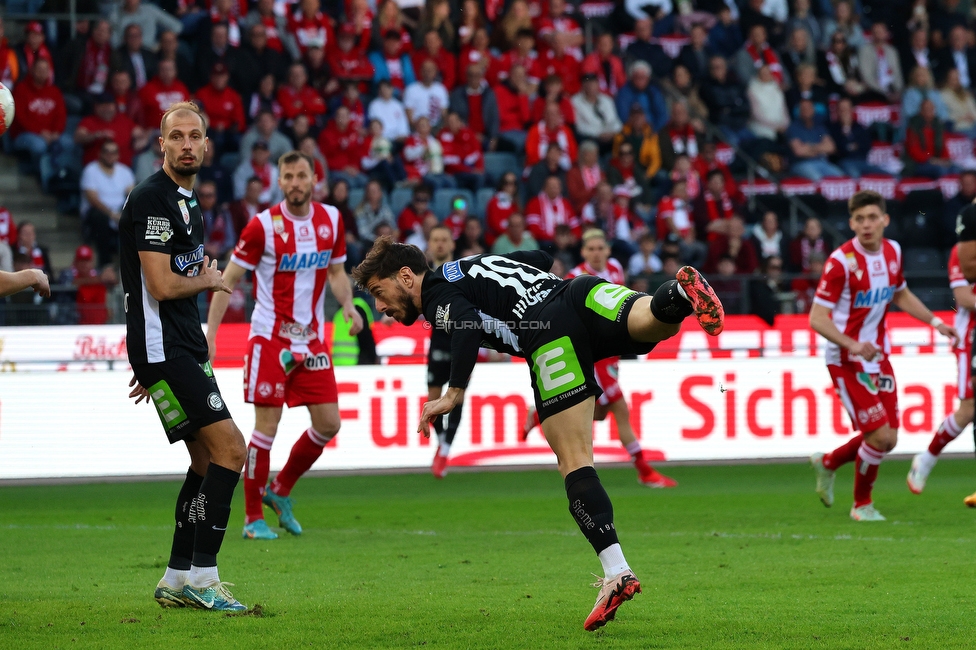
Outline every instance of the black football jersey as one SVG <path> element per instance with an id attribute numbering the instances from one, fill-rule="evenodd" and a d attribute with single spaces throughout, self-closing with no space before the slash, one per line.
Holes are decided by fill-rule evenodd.
<path id="1" fill-rule="evenodd" d="M 956 226 L 956 233 L 959 241 L 962 242 L 976 240 L 976 204 L 969 204 L 962 209 L 957 217 Z"/>
<path id="2" fill-rule="evenodd" d="M 121 279 L 124 291 L 127 332 L 127 349 L 130 363 L 155 363 L 182 356 L 189 356 L 202 364 L 208 359 L 208 345 L 202 330 L 196 296 L 158 302 L 148 292 L 139 255 L 140 251 L 158 252 L 170 256 L 170 269 L 175 273 L 192 277 L 200 273 L 204 257 L 204 221 L 196 194 L 181 187 L 161 170 L 134 187 L 123 207 L 119 224 Z"/>
<path id="3" fill-rule="evenodd" d="M 527 313 L 567 282 L 548 272 L 554 259 L 543 251 L 526 251 L 503 255 L 486 254 L 471 256 L 447 263 L 425 275 L 422 286 L 423 314 L 433 327 L 446 331 L 451 337 L 452 362 L 450 386 L 464 388 L 476 362 L 479 346 L 521 357 L 525 356 L 518 336 Z"/>

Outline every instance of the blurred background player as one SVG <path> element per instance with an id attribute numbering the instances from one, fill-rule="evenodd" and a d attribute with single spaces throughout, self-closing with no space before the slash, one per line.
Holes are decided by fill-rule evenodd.
<path id="1" fill-rule="evenodd" d="M 451 360 L 451 339 L 447 331 L 432 324 L 429 344 L 427 377 L 428 393 L 428 401 L 434 401 L 441 398 L 443 387 L 450 380 Z M 447 424 L 445 428 L 443 415 L 437 417 L 432 421 L 438 440 L 438 446 L 430 470 L 436 478 L 443 479 L 446 474 L 450 449 L 460 423 L 464 404 L 459 404 L 446 417 Z M 450 227 L 439 225 L 431 229 L 428 237 L 426 255 L 433 269 L 438 269 L 445 263 L 452 261 L 455 245 Z"/>
<path id="2" fill-rule="evenodd" d="M 927 450 L 915 456 L 906 480 L 909 488 L 914 494 L 920 494 L 924 489 L 928 476 L 934 467 L 941 452 L 948 443 L 957 438 L 964 428 L 973 421 L 974 413 L 974 396 L 971 378 L 971 363 L 973 336 L 976 321 L 973 317 L 973 312 L 976 308 L 976 295 L 974 295 L 974 285 L 968 282 L 960 269 L 958 253 L 958 244 L 951 249 L 948 268 L 949 283 L 954 295 L 956 310 L 954 326 L 961 337 L 953 348 L 957 364 L 957 393 L 959 404 L 955 412 L 947 416 L 936 432 Z"/>
<path id="3" fill-rule="evenodd" d="M 594 421 L 602 421 L 609 411 L 614 416 L 621 444 L 629 453 L 638 473 L 639 483 L 650 487 L 665 488 L 678 486 L 675 480 L 661 474 L 648 464 L 640 444 L 630 424 L 629 409 L 618 382 L 620 357 L 611 357 L 595 362 L 594 369 L 596 379 L 603 393 L 598 399 L 594 411 Z M 581 252 L 584 262 L 572 269 L 566 276 L 567 280 L 584 275 L 593 275 L 618 285 L 625 285 L 625 273 L 619 262 L 610 256 L 610 249 L 603 230 L 591 229 L 583 234 Z M 530 405 L 520 440 L 525 440 L 530 432 L 539 425 L 538 412 Z"/>
<path id="4" fill-rule="evenodd" d="M 255 405 L 255 427 L 248 445 L 245 478 L 245 524 L 242 537 L 253 539 L 277 539 L 264 520 L 262 502 L 276 510 L 280 525 L 295 536 L 303 531 L 292 512 L 291 488 L 321 455 L 324 447 L 338 432 L 340 424 L 335 377 L 325 338 L 324 303 L 327 279 L 346 319 L 352 322 L 349 332 L 355 336 L 364 324 L 353 305 L 351 285 L 343 267 L 346 257 L 343 220 L 336 208 L 310 201 L 316 180 L 313 159 L 294 150 L 280 157 L 278 183 L 285 200 L 252 218 L 243 231 L 223 276 L 232 289 L 248 270 L 254 272 L 256 300 L 244 368 L 245 401 Z M 285 403 L 290 407 L 307 406 L 312 423 L 294 445 L 285 465 L 268 488 L 270 452 Z M 210 306 L 207 335 L 211 359 L 215 356 L 217 331 L 229 303 L 229 296 L 216 296 Z"/>
<path id="5" fill-rule="evenodd" d="M 884 238 L 884 229 L 889 223 L 884 197 L 874 191 L 860 191 L 849 199 L 849 225 L 856 235 L 834 251 L 826 262 L 810 315 L 810 326 L 827 340 L 826 361 L 833 384 L 851 419 L 854 430 L 862 432 L 828 454 L 816 453 L 810 457 L 816 476 L 816 490 L 825 506 L 832 506 L 835 469 L 849 462 L 857 461 L 854 482 L 854 503 L 849 515 L 856 521 L 885 521 L 872 503 L 872 490 L 882 459 L 896 446 L 899 415 L 894 374 L 888 357 L 890 350 L 886 321 L 889 304 L 893 303 L 914 318 L 935 328 L 943 335 L 958 339 L 957 331 L 935 316 L 908 288 L 903 276 L 901 248 L 898 243 Z"/>

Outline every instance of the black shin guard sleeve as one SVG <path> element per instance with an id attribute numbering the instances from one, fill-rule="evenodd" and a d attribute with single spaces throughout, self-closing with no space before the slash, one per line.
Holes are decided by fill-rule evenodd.
<path id="1" fill-rule="evenodd" d="M 463 404 L 458 404 L 447 414 L 447 426 L 445 430 L 445 440 L 448 445 L 452 444 L 460 424 L 463 408 Z"/>
<path id="2" fill-rule="evenodd" d="M 656 319 L 664 323 L 675 324 L 681 323 L 685 318 L 691 315 L 694 311 L 689 300 L 685 298 L 679 293 L 677 280 L 671 280 L 659 286 L 653 296 L 651 307 L 652 313 Z"/>
<path id="3" fill-rule="evenodd" d="M 597 554 L 612 545 L 618 543 L 618 540 L 614 525 L 612 504 L 593 467 L 583 467 L 568 474 L 565 479 L 565 486 L 569 502 L 569 508 L 581 531 L 593 547 Z"/>
<path id="4" fill-rule="evenodd" d="M 191 509 L 191 517 L 196 522 L 192 559 L 193 565 L 199 567 L 209 567 L 217 565 L 216 557 L 220 549 L 229 519 L 232 497 L 240 476 L 239 472 L 211 463 L 201 485 L 200 490 Z"/>
<path id="5" fill-rule="evenodd" d="M 437 435 L 441 435 L 444 431 L 443 420 L 443 415 L 438 415 L 432 420 L 434 430 Z"/>
<path id="6" fill-rule="evenodd" d="M 168 567 L 178 570 L 190 570 L 195 534 L 194 524 L 190 520 L 191 504 L 199 492 L 203 477 L 195 473 L 192 469 L 188 469 L 185 480 L 178 496 L 175 514 L 175 528 Z"/>

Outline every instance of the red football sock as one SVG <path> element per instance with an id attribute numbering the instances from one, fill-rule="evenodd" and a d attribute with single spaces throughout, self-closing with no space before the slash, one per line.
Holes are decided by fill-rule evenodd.
<path id="1" fill-rule="evenodd" d="M 324 446 L 329 440 L 310 427 L 306 430 L 293 447 L 285 465 L 271 484 L 271 491 L 280 496 L 289 496 L 291 490 L 299 478 L 308 471 L 317 459 L 321 456 Z"/>
<path id="2" fill-rule="evenodd" d="M 878 473 L 879 466 L 886 452 L 875 449 L 866 442 L 863 442 L 858 451 L 854 483 L 854 490 L 855 508 L 872 503 L 872 489 Z"/>
<path id="3" fill-rule="evenodd" d="M 651 474 L 654 470 L 648 463 L 645 458 L 639 441 L 635 439 L 635 441 L 626 446 L 625 448 L 631 456 L 632 461 L 639 474 L 640 475 Z"/>
<path id="4" fill-rule="evenodd" d="M 245 523 L 248 524 L 263 517 L 262 498 L 269 477 L 270 451 L 274 438 L 254 430 L 248 446 L 244 477 L 245 515 Z"/>
<path id="5" fill-rule="evenodd" d="M 956 423 L 953 414 L 949 414 L 938 429 L 929 446 L 928 451 L 933 455 L 938 456 L 945 446 L 960 434 L 961 430 Z"/>
<path id="6" fill-rule="evenodd" d="M 858 450 L 861 446 L 863 439 L 863 434 L 858 434 L 839 447 L 827 454 L 823 458 L 823 466 L 828 469 L 835 470 L 846 463 L 853 462 L 857 456 Z"/>

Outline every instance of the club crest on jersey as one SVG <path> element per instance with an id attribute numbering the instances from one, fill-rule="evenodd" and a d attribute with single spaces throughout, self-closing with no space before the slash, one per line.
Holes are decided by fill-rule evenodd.
<path id="1" fill-rule="evenodd" d="M 898 265 L 896 261 L 892 260 L 890 261 L 889 262 L 888 269 L 890 274 L 892 275 L 896 275 L 898 271 Z"/>
<path id="2" fill-rule="evenodd" d="M 870 308 L 876 305 L 890 302 L 894 296 L 895 287 L 891 286 L 881 287 L 865 291 L 858 291 L 854 300 L 854 308 Z"/>
<path id="3" fill-rule="evenodd" d="M 327 268 L 331 258 L 332 251 L 315 251 L 307 253 L 291 253 L 282 255 L 281 259 L 278 266 L 278 271 L 285 272 L 292 272 L 310 269 L 314 269 L 318 270 Z"/>
<path id="4" fill-rule="evenodd" d="M 204 254 L 204 248 L 202 244 L 193 251 L 179 255 L 173 258 L 176 266 L 182 272 L 195 265 L 199 265 L 203 262 Z"/>
<path id="5" fill-rule="evenodd" d="M 464 277 L 464 273 L 460 266 L 459 261 L 454 261 L 443 264 L 443 274 L 446 280 L 450 282 L 455 282 Z"/>
<path id="6" fill-rule="evenodd" d="M 281 237 L 283 241 L 287 243 L 290 234 L 286 232 L 283 220 L 281 214 L 272 214 L 272 223 L 274 232 Z"/>
<path id="7" fill-rule="evenodd" d="M 863 272 L 859 268 L 859 266 L 856 257 L 853 253 L 847 253 L 846 255 L 849 271 L 854 274 L 859 281 L 861 279 Z"/>
<path id="8" fill-rule="evenodd" d="M 327 240 L 331 237 L 331 229 L 328 224 L 323 224 L 318 226 L 317 230 L 317 234 L 319 238 Z"/>
<path id="9" fill-rule="evenodd" d="M 181 213 L 183 217 L 184 222 L 188 225 L 190 221 L 190 217 L 189 210 L 186 203 L 183 199 L 178 200 L 178 205 Z"/>

